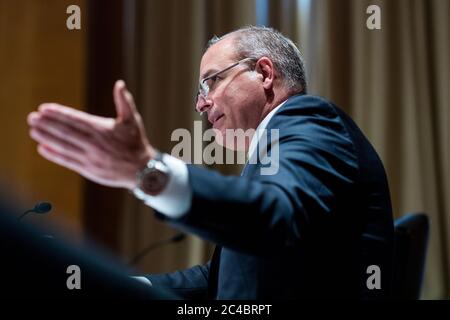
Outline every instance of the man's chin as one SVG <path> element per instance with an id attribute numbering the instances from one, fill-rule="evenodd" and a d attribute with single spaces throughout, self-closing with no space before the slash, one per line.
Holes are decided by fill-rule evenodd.
<path id="1" fill-rule="evenodd" d="M 232 151 L 246 151 L 247 149 L 247 145 L 249 145 L 249 141 L 245 142 L 247 140 L 240 139 L 233 135 L 227 134 L 229 135 L 226 134 L 227 130 L 223 129 L 214 128 L 215 138 L 215 142 L 219 145 L 223 147 Z"/>

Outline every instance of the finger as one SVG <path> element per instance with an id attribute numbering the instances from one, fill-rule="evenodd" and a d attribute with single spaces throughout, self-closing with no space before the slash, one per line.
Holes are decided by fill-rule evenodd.
<path id="1" fill-rule="evenodd" d="M 62 154 L 48 146 L 42 145 L 38 145 L 38 153 L 43 157 L 48 160 L 52 162 L 75 172 L 92 181 L 100 183 L 105 183 L 89 171 L 84 164 L 73 158 L 67 155 Z"/>
<path id="2" fill-rule="evenodd" d="M 102 123 L 112 119 L 105 118 L 92 115 L 78 110 L 53 103 L 45 103 L 40 105 L 38 109 L 41 116 L 45 116 L 66 124 L 88 133 L 92 133 L 95 129 L 97 127 L 98 123 Z M 31 116 L 31 120 L 33 120 L 34 116 Z"/>
<path id="3" fill-rule="evenodd" d="M 40 116 L 38 112 L 31 112 L 27 117 L 27 121 L 28 125 L 33 126 L 40 120 Z"/>
<path id="4" fill-rule="evenodd" d="M 74 171 L 78 173 L 80 173 L 85 170 L 82 169 L 83 167 L 81 163 L 77 160 L 72 158 L 71 157 L 60 153 L 48 146 L 42 145 L 38 145 L 38 146 L 37 150 L 40 155 L 46 159 L 59 165 Z"/>
<path id="5" fill-rule="evenodd" d="M 75 172 L 88 179 L 92 181 L 106 186 L 117 187 L 125 187 L 118 182 L 112 181 L 102 178 L 97 175 L 84 164 L 77 160 L 67 155 L 60 153 L 52 148 L 48 146 L 42 145 L 38 145 L 38 153 L 43 157 L 48 160 L 52 162 Z"/>
<path id="6" fill-rule="evenodd" d="M 42 130 L 36 128 L 30 129 L 30 136 L 36 141 L 40 144 L 48 147 L 54 150 L 60 154 L 67 156 L 73 159 L 77 159 L 78 162 L 82 163 L 81 159 L 85 158 L 86 152 L 76 146 L 50 134 Z"/>
<path id="7" fill-rule="evenodd" d="M 115 103 L 118 120 L 125 122 L 134 121 L 134 116 L 136 109 L 133 98 L 131 94 L 127 89 L 124 80 L 118 80 L 115 84 L 113 92 L 114 101 Z"/>
<path id="8" fill-rule="evenodd" d="M 77 147 L 82 150 L 91 151 L 95 149 L 94 142 L 94 137 L 90 134 L 84 132 L 65 123 L 53 120 L 53 119 L 43 116 L 36 116 L 39 118 L 33 121 L 32 130 L 35 129 L 45 132 L 55 138 L 63 142 Z"/>

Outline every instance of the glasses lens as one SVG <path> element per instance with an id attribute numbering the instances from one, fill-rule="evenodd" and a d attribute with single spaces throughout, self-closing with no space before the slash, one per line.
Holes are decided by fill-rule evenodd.
<path id="1" fill-rule="evenodd" d="M 204 80 L 200 84 L 200 90 L 199 90 L 201 95 L 202 95 L 206 98 L 209 92 L 209 87 Z"/>
<path id="2" fill-rule="evenodd" d="M 205 100 L 209 92 L 209 88 L 207 84 L 206 85 L 203 81 L 201 82 L 200 82 L 198 91 L 195 97 L 195 104 L 197 105 L 200 99 L 201 98 Z"/>

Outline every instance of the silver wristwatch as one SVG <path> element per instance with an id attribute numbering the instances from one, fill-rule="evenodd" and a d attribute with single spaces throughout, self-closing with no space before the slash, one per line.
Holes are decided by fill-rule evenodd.
<path id="1" fill-rule="evenodd" d="M 167 185 L 170 177 L 170 172 L 169 167 L 165 164 L 163 160 L 163 156 L 160 152 L 156 152 L 156 156 L 149 161 L 143 169 L 136 173 L 136 186 L 133 190 L 134 195 L 139 199 L 144 200 L 148 195 L 153 196 L 157 195 L 162 192 Z"/>

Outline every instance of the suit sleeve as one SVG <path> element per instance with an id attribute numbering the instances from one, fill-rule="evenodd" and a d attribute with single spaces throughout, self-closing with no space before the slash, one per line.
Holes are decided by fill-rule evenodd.
<path id="1" fill-rule="evenodd" d="M 331 107 L 325 107 L 314 103 L 309 107 L 297 107 L 288 105 L 277 112 L 270 122 L 268 128 L 279 128 L 279 138 L 269 150 L 272 154 L 279 148 L 279 165 L 277 173 L 272 175 L 260 175 L 261 163 L 249 164 L 246 169 L 255 173 L 244 177 L 224 176 L 217 172 L 188 164 L 189 182 L 192 189 L 192 205 L 186 214 L 177 219 L 171 219 L 157 213 L 157 216 L 184 231 L 196 234 L 205 239 L 236 250 L 254 254 L 268 254 L 290 246 L 297 246 L 317 230 L 327 224 L 331 224 L 334 209 L 349 200 L 349 195 L 353 190 L 358 169 L 357 160 L 353 144 L 341 120 Z"/>
<path id="2" fill-rule="evenodd" d="M 149 275 L 145 275 L 151 282 L 153 287 L 158 288 L 167 288 L 173 290 L 174 293 L 184 299 L 195 300 L 207 298 L 208 280 L 210 263 L 209 261 L 206 265 L 198 265 L 188 269 L 171 273 Z"/>

